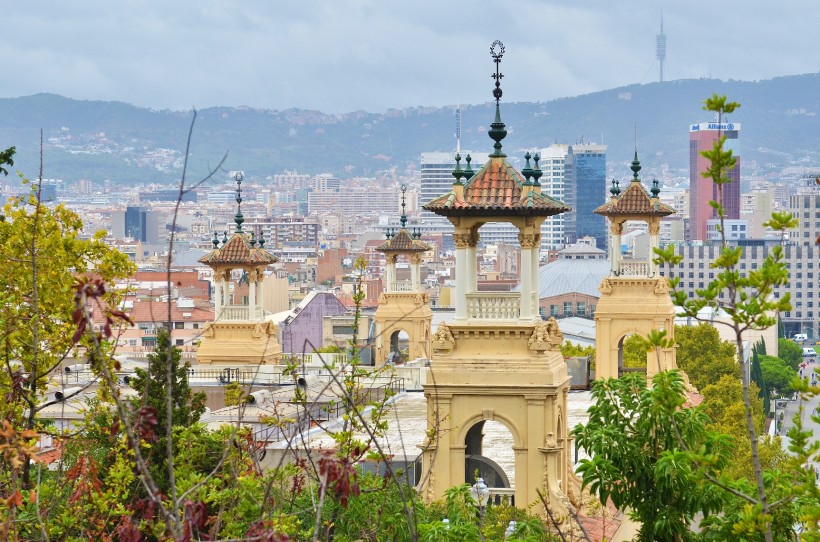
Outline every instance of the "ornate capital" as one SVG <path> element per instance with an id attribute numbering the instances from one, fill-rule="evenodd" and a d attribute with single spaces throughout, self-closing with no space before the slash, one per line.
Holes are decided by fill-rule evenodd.
<path id="1" fill-rule="evenodd" d="M 603 294 L 610 294 L 612 291 L 612 285 L 608 278 L 604 278 L 599 286 L 599 291 Z"/>
<path id="2" fill-rule="evenodd" d="M 422 255 L 419 253 L 413 253 L 410 258 L 410 262 L 413 264 L 417 265 L 422 263 Z"/>
<path id="3" fill-rule="evenodd" d="M 650 235 L 659 235 L 660 233 L 660 223 L 656 221 L 652 222 L 649 222 L 649 231 Z"/>
<path id="4" fill-rule="evenodd" d="M 531 249 L 540 247 L 541 235 L 540 233 L 518 233 L 518 239 L 522 249 Z"/>
<path id="5" fill-rule="evenodd" d="M 465 249 L 475 245 L 472 242 L 472 233 L 454 233 L 453 237 L 456 248 L 461 249 Z"/>
<path id="6" fill-rule="evenodd" d="M 612 234 L 617 235 L 621 235 L 623 231 L 623 223 L 621 222 L 612 222 L 610 225 L 610 230 Z"/>

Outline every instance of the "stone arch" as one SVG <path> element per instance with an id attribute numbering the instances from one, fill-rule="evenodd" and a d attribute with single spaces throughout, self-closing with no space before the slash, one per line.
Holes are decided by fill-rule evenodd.
<path id="1" fill-rule="evenodd" d="M 611 277 L 604 278 L 599 289 L 602 294 L 597 305 L 595 314 L 596 330 L 596 379 L 619 377 L 622 371 L 622 347 L 624 338 L 631 334 L 637 334 L 645 337 L 653 330 L 666 329 L 669 338 L 674 338 L 675 309 L 666 286 L 666 278 L 632 277 Z M 659 361 L 653 351 L 648 354 L 646 373 L 649 378 L 658 372 L 658 368 L 666 369 L 675 367 L 674 348 L 661 350 Z"/>
<path id="2" fill-rule="evenodd" d="M 396 325 L 389 328 L 389 332 L 388 361 L 395 363 L 406 361 L 404 356 L 409 354 L 410 341 L 412 337 L 411 332 L 400 325 Z M 406 349 L 403 353 L 402 349 L 403 345 Z M 405 337 L 401 337 L 403 333 Z M 402 342 L 406 343 L 402 345 Z"/>
<path id="3" fill-rule="evenodd" d="M 502 424 L 509 431 L 513 438 L 513 448 L 520 448 L 524 446 L 524 442 L 514 422 L 508 417 L 493 410 L 475 414 L 466 419 L 460 424 L 458 424 L 459 430 L 456 438 L 457 442 L 464 442 L 470 429 L 479 422 L 486 421 L 496 421 Z"/>

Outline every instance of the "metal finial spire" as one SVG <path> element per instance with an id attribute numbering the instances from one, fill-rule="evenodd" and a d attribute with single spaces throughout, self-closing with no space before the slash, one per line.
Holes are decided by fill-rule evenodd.
<path id="1" fill-rule="evenodd" d="M 236 232 L 242 233 L 242 223 L 244 222 L 244 218 L 241 212 L 241 204 L 242 200 L 241 193 L 241 184 L 243 180 L 244 176 L 242 172 L 236 172 L 234 178 L 236 182 L 237 186 L 236 191 L 237 213 L 234 220 L 237 225 Z"/>
<path id="2" fill-rule="evenodd" d="M 493 95 L 496 101 L 496 108 L 494 121 L 491 124 L 488 133 L 489 137 L 495 141 L 494 150 L 490 157 L 503 157 L 507 156 L 502 152 L 501 140 L 503 140 L 507 134 L 505 125 L 501 119 L 500 110 L 500 99 L 503 93 L 500 86 L 500 82 L 503 77 L 499 70 L 501 59 L 505 51 L 504 45 L 496 39 L 491 46 L 490 50 L 492 58 L 496 65 L 496 73 L 491 75 L 495 82 L 495 87 L 493 91 Z"/>
<path id="3" fill-rule="evenodd" d="M 525 166 L 521 171 L 521 172 L 525 179 L 525 185 L 531 185 L 531 178 L 533 174 L 533 170 L 530 164 L 530 159 L 532 158 L 531 154 L 527 151 L 524 156 L 526 162 Z"/>
<path id="4" fill-rule="evenodd" d="M 406 197 L 407 185 L 401 185 L 401 202 L 402 212 L 400 220 L 402 228 L 404 229 L 407 221 L 407 217 L 405 211 L 406 201 Z"/>
<path id="5" fill-rule="evenodd" d="M 659 180 L 655 179 L 654 178 L 651 190 L 652 196 L 654 198 L 658 198 L 659 194 L 661 190 L 660 189 Z"/>
<path id="6" fill-rule="evenodd" d="M 633 172 L 633 182 L 638 181 L 638 172 L 642 169 L 638 158 L 637 150 L 635 150 L 634 158 L 631 164 L 630 168 Z"/>
<path id="7" fill-rule="evenodd" d="M 542 177 L 543 173 L 540 168 L 539 162 L 540 160 L 540 155 L 537 151 L 533 157 L 534 164 L 533 174 L 532 175 L 534 180 L 533 185 L 537 187 L 537 186 L 541 186 L 539 180 Z"/>
<path id="8" fill-rule="evenodd" d="M 493 95 L 497 103 L 499 103 L 503 93 L 500 87 L 500 82 L 504 75 L 500 73 L 500 63 L 506 48 L 501 41 L 495 39 L 490 48 L 490 53 L 496 65 L 496 73 L 490 76 L 495 80 L 495 88 L 493 91 Z"/>
<path id="9" fill-rule="evenodd" d="M 467 154 L 465 159 L 467 164 L 465 169 L 464 170 L 465 179 L 468 180 L 472 178 L 475 172 L 472 170 L 471 165 L 472 158 L 471 158 L 470 154 Z"/>

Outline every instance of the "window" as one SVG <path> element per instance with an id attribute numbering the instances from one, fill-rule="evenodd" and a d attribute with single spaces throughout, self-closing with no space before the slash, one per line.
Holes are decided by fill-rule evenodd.
<path id="1" fill-rule="evenodd" d="M 128 344 L 129 342 L 129 346 L 134 347 L 138 346 L 137 345 L 137 340 L 135 339 L 129 339 Z"/>
<path id="2" fill-rule="evenodd" d="M 195 322 L 191 325 L 193 325 L 193 329 L 199 329 L 199 323 L 197 322 Z"/>
<path id="3" fill-rule="evenodd" d="M 176 339 L 175 342 L 176 346 L 183 346 L 184 344 L 184 339 Z"/>
<path id="4" fill-rule="evenodd" d="M 550 315 L 553 316 L 559 316 L 559 312 L 558 307 L 557 305 L 550 305 Z"/>
<path id="5" fill-rule="evenodd" d="M 572 310 L 572 302 L 564 302 L 563 305 L 563 315 L 567 315 L 571 314 Z"/>
<path id="6" fill-rule="evenodd" d="M 586 302 L 577 302 L 576 305 L 576 309 L 577 315 L 586 315 Z"/>
<path id="7" fill-rule="evenodd" d="M 174 329 L 184 329 L 184 322 L 174 322 Z"/>

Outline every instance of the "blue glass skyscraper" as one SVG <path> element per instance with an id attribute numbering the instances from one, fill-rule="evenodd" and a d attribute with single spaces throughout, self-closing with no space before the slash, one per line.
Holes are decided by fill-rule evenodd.
<path id="1" fill-rule="evenodd" d="M 573 208 L 572 212 L 565 214 L 565 236 L 568 245 L 586 236 L 594 237 L 598 248 L 605 249 L 607 241 L 606 220 L 603 216 L 592 213 L 596 208 L 606 201 L 607 196 L 606 177 L 606 145 L 588 144 L 568 145 L 568 150 L 565 160 L 564 182 L 565 190 L 565 202 Z"/>

